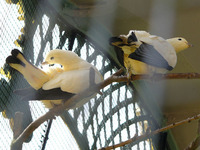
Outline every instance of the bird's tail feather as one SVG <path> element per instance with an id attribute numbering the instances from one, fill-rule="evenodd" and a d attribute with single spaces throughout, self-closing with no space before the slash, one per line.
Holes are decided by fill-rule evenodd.
<path id="1" fill-rule="evenodd" d="M 36 90 L 31 87 L 28 88 L 20 89 L 15 90 L 14 93 L 23 97 L 22 98 L 21 100 L 29 101 L 32 100 L 53 100 L 68 99 L 75 95 L 74 93 L 65 92 L 63 91 L 59 88 L 52 89 L 48 90 L 44 90 L 41 88 L 37 90 Z"/>
<path id="2" fill-rule="evenodd" d="M 8 64 L 13 68 L 20 72 L 31 86 L 36 89 L 37 89 L 41 88 L 44 83 L 49 80 L 49 76 L 43 71 L 33 65 L 27 60 L 26 60 L 24 56 L 19 50 L 15 49 L 13 51 L 12 49 L 11 55 L 7 57 L 6 62 Z"/>

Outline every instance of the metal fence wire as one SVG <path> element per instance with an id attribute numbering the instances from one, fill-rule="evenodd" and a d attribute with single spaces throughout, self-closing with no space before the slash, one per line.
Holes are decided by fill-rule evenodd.
<path id="1" fill-rule="evenodd" d="M 23 128 L 43 114 L 48 111 L 40 102 L 22 102 L 19 97 L 13 94 L 13 90 L 29 86 L 22 75 L 5 64 L 5 59 L 10 53 L 13 48 L 19 49 L 24 53 L 25 57 L 31 61 L 34 65 L 39 66 L 47 52 L 57 48 L 65 50 L 71 50 L 75 52 L 81 57 L 97 67 L 105 79 L 113 74 L 119 67 L 102 51 L 83 34 L 70 26 L 52 11 L 47 4 L 41 4 L 36 0 L 17 0 L 13 1 L 5 0 L 0 0 L 0 49 L 1 53 L 0 58 L 0 109 L 1 113 L 0 118 L 0 149 L 9 149 L 12 138 L 13 119 L 16 111 L 24 112 Z M 136 92 L 132 86 L 127 86 L 126 83 L 114 83 L 102 89 L 103 95 L 98 95 L 80 108 L 72 110 L 66 111 L 60 116 L 51 122 L 49 121 L 42 124 L 27 141 L 27 143 L 23 145 L 23 149 L 80 149 L 96 149 L 119 143 L 125 140 L 129 139 L 135 135 L 140 135 L 144 133 L 148 127 L 150 117 L 145 113 L 141 103 L 136 100 Z M 131 143 L 119 149 L 135 149 L 146 150 L 153 149 L 152 139 L 148 139 L 137 143 Z"/>

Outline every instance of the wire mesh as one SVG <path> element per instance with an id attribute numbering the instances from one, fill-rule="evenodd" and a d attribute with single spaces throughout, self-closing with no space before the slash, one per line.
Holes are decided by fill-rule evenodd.
<path id="1" fill-rule="evenodd" d="M 3 141 L 0 145 L 0 149 L 9 149 L 12 138 L 12 131 L 10 127 L 8 119 L 14 118 L 14 113 L 17 111 L 22 111 L 26 110 L 27 114 L 26 125 L 48 111 L 40 102 L 32 102 L 25 104 L 19 101 L 21 99 L 12 94 L 12 90 L 29 86 L 20 74 L 10 68 L 6 65 L 4 65 L 5 59 L 13 48 L 17 48 L 21 50 L 30 61 L 37 66 L 40 64 L 47 52 L 51 49 L 59 48 L 64 50 L 71 49 L 81 57 L 97 67 L 97 68 L 106 79 L 116 71 L 116 67 L 103 52 L 99 50 L 81 34 L 80 34 L 59 22 L 49 11 L 34 1 L 19 1 L 17 5 L 5 3 L 7 1 L 0 1 L 1 9 L 1 27 L 0 50 L 2 55 L 0 56 L 1 78 L 0 82 L 1 102 L 0 108 L 1 112 L 0 121 L 1 126 L 0 131 L 1 133 L 0 140 Z M 98 95 L 83 106 L 82 107 L 64 112 L 62 116 L 63 122 L 59 116 L 54 120 L 51 128 L 50 129 L 49 138 L 46 144 L 46 149 L 74 149 L 96 149 L 119 143 L 132 137 L 137 134 L 140 135 L 144 133 L 148 127 L 149 117 L 142 112 L 142 106 L 136 101 L 134 89 L 126 85 L 126 83 L 114 83 L 102 89 L 103 95 Z M 29 143 L 23 145 L 23 149 L 42 149 L 47 128 L 49 122 L 44 122 L 34 133 L 32 139 Z M 152 149 L 152 143 L 150 139 L 139 143 L 132 143 L 119 149 Z M 17 19 L 19 12 L 24 15 L 24 20 L 21 21 Z M 24 27 L 25 31 L 21 32 L 19 31 Z M 3 114 L 7 114 L 6 118 L 2 117 Z M 3 13 L 7 11 L 11 12 L 9 14 Z M 24 110 L 18 105 L 23 105 Z M 11 115 L 7 116 L 11 111 Z M 23 10 L 22 13 L 18 10 Z M 17 37 L 21 35 L 20 39 Z"/>

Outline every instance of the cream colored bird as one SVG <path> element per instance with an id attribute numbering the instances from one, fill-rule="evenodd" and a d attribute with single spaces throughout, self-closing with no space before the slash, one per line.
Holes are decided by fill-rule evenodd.
<path id="1" fill-rule="evenodd" d="M 130 30 L 128 34 L 129 35 L 122 35 L 115 37 L 111 37 L 110 40 L 110 44 L 114 46 L 116 50 L 118 59 L 123 66 L 125 66 L 128 72 L 128 75 L 133 74 L 138 74 L 159 73 L 165 73 L 168 71 L 172 70 L 175 66 L 177 62 L 177 53 L 191 46 L 184 38 L 180 37 L 171 38 L 166 40 L 161 37 L 154 35 L 152 35 L 145 31 L 131 30 Z"/>
<path id="2" fill-rule="evenodd" d="M 62 67 L 48 67 L 45 71 L 38 68 L 25 59 L 23 54 L 18 50 L 15 49 L 11 51 L 11 56 L 7 57 L 6 62 L 13 68 L 20 72 L 31 86 L 32 88 L 25 89 L 21 90 L 17 90 L 16 93 L 23 96 L 23 100 L 41 100 L 47 108 L 52 108 L 54 105 L 61 104 L 63 99 L 67 99 L 80 92 L 90 87 L 90 83 L 92 77 L 96 84 L 102 82 L 103 78 L 99 71 L 92 65 L 86 61 L 82 59 L 76 54 L 74 52 L 61 50 L 58 49 L 52 50 L 48 53 L 43 64 L 53 65 L 54 64 L 58 64 Z M 82 106 L 86 102 L 91 98 L 85 98 L 77 103 L 73 108 Z M 90 74 L 91 68 L 94 70 L 94 74 Z"/>

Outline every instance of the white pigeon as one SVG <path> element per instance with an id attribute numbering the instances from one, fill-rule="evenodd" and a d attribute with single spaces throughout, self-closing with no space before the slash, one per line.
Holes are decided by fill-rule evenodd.
<path id="1" fill-rule="evenodd" d="M 128 34 L 129 35 L 122 35 L 115 37 L 111 37 L 110 40 L 110 44 L 114 46 L 116 50 L 117 56 L 121 64 L 127 68 L 128 74 L 138 74 L 159 73 L 166 73 L 166 72 L 171 70 L 176 66 L 177 60 L 177 53 L 191 46 L 185 39 L 181 37 L 177 37 L 169 39 L 166 40 L 161 37 L 154 35 L 152 35 L 145 31 L 131 30 L 130 30 Z"/>
<path id="2" fill-rule="evenodd" d="M 61 104 L 64 98 L 66 100 L 76 94 L 90 87 L 91 78 L 93 78 L 93 81 L 97 84 L 104 80 L 99 71 L 92 65 L 86 61 L 77 56 L 78 55 L 71 51 L 59 50 L 60 49 L 51 50 L 47 55 L 43 64 L 53 65 L 54 64 L 58 64 L 62 67 L 48 67 L 48 70 L 42 70 L 33 65 L 28 61 L 24 57 L 22 53 L 18 50 L 14 49 L 11 53 L 12 55 L 7 57 L 6 62 L 13 68 L 17 70 L 22 73 L 24 77 L 31 86 L 32 88 L 23 89 L 21 90 L 17 90 L 16 93 L 23 96 L 23 100 L 41 100 L 47 108 L 52 108 L 54 105 Z M 91 97 L 89 98 L 85 98 L 74 105 L 72 108 L 80 107 L 81 106 L 88 101 Z M 91 74 L 91 69 L 93 69 L 93 74 Z"/>

